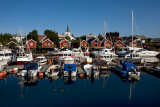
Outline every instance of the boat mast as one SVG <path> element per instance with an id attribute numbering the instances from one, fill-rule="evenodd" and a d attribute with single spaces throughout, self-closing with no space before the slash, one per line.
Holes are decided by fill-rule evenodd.
<path id="1" fill-rule="evenodd" d="M 105 43 L 104 44 L 106 49 L 106 32 L 105 23 L 105 19 L 104 22 L 104 33 Z"/>
<path id="2" fill-rule="evenodd" d="M 133 46 L 133 10 L 131 10 L 132 14 L 132 48 Z"/>

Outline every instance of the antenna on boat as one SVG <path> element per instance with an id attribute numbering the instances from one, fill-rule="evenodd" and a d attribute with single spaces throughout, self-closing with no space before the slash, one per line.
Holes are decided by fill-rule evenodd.
<path id="1" fill-rule="evenodd" d="M 131 9 L 132 17 L 132 48 L 133 46 L 133 9 Z"/>

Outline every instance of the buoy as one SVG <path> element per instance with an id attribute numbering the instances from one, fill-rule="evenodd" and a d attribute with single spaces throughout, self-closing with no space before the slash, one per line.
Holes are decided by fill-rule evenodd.
<path id="1" fill-rule="evenodd" d="M 99 60 L 101 60 L 101 57 L 99 57 Z"/>
<path id="2" fill-rule="evenodd" d="M 82 73 L 80 74 L 79 75 L 80 78 L 84 78 L 84 74 Z"/>
<path id="3" fill-rule="evenodd" d="M 73 62 L 73 64 L 76 64 L 76 62 Z"/>
<path id="4" fill-rule="evenodd" d="M 41 78 L 43 78 L 43 73 L 39 73 L 39 78 L 43 79 Z"/>
<path id="5" fill-rule="evenodd" d="M 12 71 L 13 72 L 16 70 L 13 68 Z"/>

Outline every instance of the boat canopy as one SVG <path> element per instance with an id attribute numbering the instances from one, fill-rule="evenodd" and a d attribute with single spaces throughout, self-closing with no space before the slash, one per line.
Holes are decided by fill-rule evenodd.
<path id="1" fill-rule="evenodd" d="M 122 62 L 124 63 L 121 63 L 123 71 L 124 70 L 130 72 L 138 72 L 138 70 L 137 66 L 131 63 L 127 62 Z"/>
<path id="2" fill-rule="evenodd" d="M 65 64 L 64 67 L 64 71 L 68 71 L 73 70 L 71 71 L 76 71 L 76 64 Z"/>
<path id="3" fill-rule="evenodd" d="M 37 70 L 38 68 L 38 64 L 36 63 L 25 63 L 24 66 L 24 70 Z"/>

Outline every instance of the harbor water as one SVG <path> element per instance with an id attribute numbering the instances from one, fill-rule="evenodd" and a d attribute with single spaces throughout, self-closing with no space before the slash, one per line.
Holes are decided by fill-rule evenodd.
<path id="1" fill-rule="evenodd" d="M 31 79 L 26 79 L 16 76 L 16 74 L 13 74 L 1 80 L 0 81 L 0 97 L 1 107 L 9 107 L 13 106 L 18 107 L 55 107 L 92 107 L 116 107 L 120 106 L 125 107 L 137 107 L 141 106 L 148 107 L 159 107 L 160 92 L 160 78 L 150 74 L 143 72 L 141 72 L 140 80 L 134 81 L 135 80 L 123 79 L 121 78 L 113 72 L 110 72 L 105 75 L 101 74 L 96 78 L 81 78 L 77 76 L 76 78 L 68 78 L 58 77 L 51 79 L 44 78 L 40 79 L 36 78 L 31 81 Z"/>

